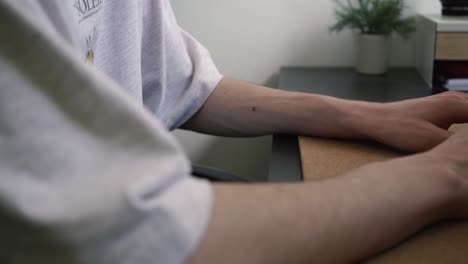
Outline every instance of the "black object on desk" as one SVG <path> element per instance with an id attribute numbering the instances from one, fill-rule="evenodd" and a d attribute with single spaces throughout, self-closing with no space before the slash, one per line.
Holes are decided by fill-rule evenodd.
<path id="1" fill-rule="evenodd" d="M 364 75 L 358 74 L 351 68 L 323 68 L 301 67 L 285 67 L 281 69 L 279 81 L 279 89 L 283 90 L 326 95 L 346 99 L 376 102 L 387 102 L 398 101 L 428 96 L 432 94 L 432 90 L 424 82 L 415 69 L 409 68 L 392 69 L 387 74 L 378 76 Z M 273 135 L 272 153 L 269 171 L 269 181 L 273 182 L 296 181 L 302 181 L 302 172 L 298 141 L 297 136 L 285 135 Z"/>
<path id="2" fill-rule="evenodd" d="M 250 181 L 237 176 L 228 172 L 224 171 L 214 168 L 211 167 L 194 164 L 192 164 L 192 176 L 203 179 L 208 180 L 212 182 L 228 182 L 232 183 L 241 182 L 245 183 L 250 182 Z"/>

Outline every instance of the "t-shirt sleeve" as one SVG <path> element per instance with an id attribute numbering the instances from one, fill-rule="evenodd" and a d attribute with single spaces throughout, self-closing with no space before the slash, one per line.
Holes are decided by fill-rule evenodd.
<path id="1" fill-rule="evenodd" d="M 142 10 L 143 14 L 142 33 L 142 64 L 143 100 L 147 108 L 161 119 L 168 128 L 175 129 L 192 117 L 202 106 L 223 77 L 214 63 L 208 50 L 198 41 L 188 33 L 179 27 L 171 6 L 168 0 L 157 1 L 145 0 Z"/>
<path id="2" fill-rule="evenodd" d="M 182 263 L 195 249 L 205 230 L 211 216 L 212 190 L 209 183 L 191 178 L 189 162 L 165 127 L 119 89 L 113 81 L 75 57 L 73 47 L 58 34 L 44 24 L 48 17 L 41 15 L 41 9 L 27 8 L 22 4 L 31 1 L 0 0 L 0 35 L 8 37 L 8 41 L 0 41 L 0 263 L 31 263 L 42 264 L 69 263 L 133 264 L 158 263 Z M 56 2 L 59 7 L 62 0 L 46 0 Z"/>

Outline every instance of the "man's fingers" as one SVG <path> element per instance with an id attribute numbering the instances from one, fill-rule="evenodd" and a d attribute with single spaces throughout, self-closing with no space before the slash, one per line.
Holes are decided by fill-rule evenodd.
<path id="1" fill-rule="evenodd" d="M 444 111 L 450 116 L 452 120 L 446 120 L 455 123 L 468 123 L 468 93 L 456 92 L 447 92 L 440 95 L 441 98 L 444 98 L 444 105 L 443 109 L 436 109 L 439 111 Z"/>
<path id="2" fill-rule="evenodd" d="M 435 147 L 443 142 L 453 135 L 453 132 L 440 128 L 432 124 L 429 123 L 425 125 L 424 129 L 421 130 L 421 134 L 419 135 L 419 139 L 415 140 L 420 142 L 415 142 L 415 149 L 421 151 L 426 151 L 431 149 Z"/>
<path id="3" fill-rule="evenodd" d="M 450 131 L 455 133 L 456 132 L 461 132 L 463 129 L 464 131 L 468 130 L 468 124 L 455 124 L 450 127 Z"/>
<path id="4" fill-rule="evenodd" d="M 468 124 L 464 124 L 460 125 L 456 125 L 451 128 L 452 133 L 456 134 L 457 137 L 463 137 L 467 139 L 468 141 Z"/>
<path id="5" fill-rule="evenodd" d="M 443 129 L 429 122 L 421 122 L 416 120 L 412 120 L 410 125 L 405 129 L 401 131 L 405 132 L 399 135 L 395 134 L 393 139 L 398 144 L 390 144 L 404 151 L 413 152 L 422 152 L 427 151 L 435 147 L 449 138 L 453 133 L 453 132 Z"/>

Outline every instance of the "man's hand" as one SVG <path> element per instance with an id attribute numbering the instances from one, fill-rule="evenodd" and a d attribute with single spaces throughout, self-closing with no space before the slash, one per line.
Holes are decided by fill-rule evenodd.
<path id="1" fill-rule="evenodd" d="M 423 155 L 428 155 L 440 160 L 443 160 L 447 162 L 446 175 L 453 179 L 454 186 L 458 186 L 460 187 L 455 189 L 455 196 L 456 200 L 450 208 L 449 216 L 464 219 L 468 218 L 468 127 L 464 127 L 458 131 L 446 141 L 425 154 Z"/>
<path id="2" fill-rule="evenodd" d="M 367 126 L 369 137 L 387 145 L 406 151 L 413 152 L 425 151 L 433 148 L 448 138 L 452 133 L 447 130 L 452 124 L 468 122 L 468 95 L 463 93 L 451 92 L 441 94 L 429 97 L 386 104 L 378 104 L 370 111 L 374 111 L 372 123 Z"/>

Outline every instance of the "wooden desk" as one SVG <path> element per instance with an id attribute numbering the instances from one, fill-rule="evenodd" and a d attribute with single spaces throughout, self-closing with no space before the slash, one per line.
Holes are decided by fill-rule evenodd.
<path id="1" fill-rule="evenodd" d="M 275 135 L 273 146 L 273 153 L 270 177 L 271 181 L 317 180 L 338 175 L 371 162 L 385 160 L 404 155 L 379 144 L 301 137 L 298 142 L 297 137 L 281 135 Z M 425 96 L 432 93 L 413 70 L 396 70 L 384 77 L 358 76 L 350 69 L 284 68 L 280 78 L 280 87 L 292 90 L 331 95 L 343 98 L 385 102 Z M 442 264 L 446 263 L 455 264 L 461 264 L 468 263 L 468 222 L 452 222 L 433 226 L 422 231 L 408 240 L 366 263 L 385 264 L 389 263 L 406 264 Z"/>

